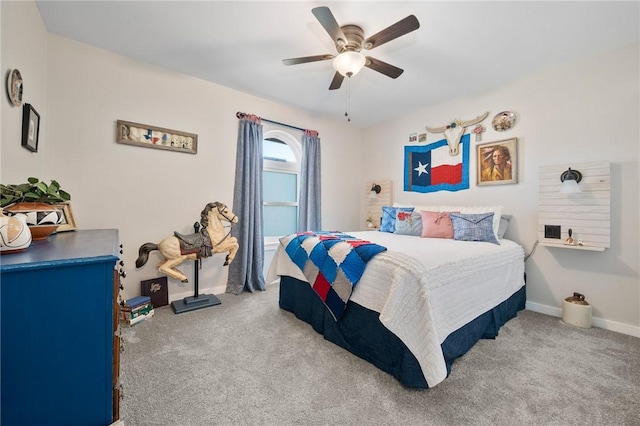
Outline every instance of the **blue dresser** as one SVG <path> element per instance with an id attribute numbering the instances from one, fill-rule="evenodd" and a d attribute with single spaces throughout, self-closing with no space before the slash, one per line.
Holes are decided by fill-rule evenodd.
<path id="1" fill-rule="evenodd" d="M 119 338 L 113 335 L 117 326 L 117 298 L 119 282 L 115 268 L 119 259 L 120 249 L 117 229 L 83 230 L 52 235 L 47 240 L 34 242 L 25 252 L 0 255 L 1 377 L 1 401 L 0 424 L 9 426 L 20 425 L 108 425 L 118 418 Z"/>

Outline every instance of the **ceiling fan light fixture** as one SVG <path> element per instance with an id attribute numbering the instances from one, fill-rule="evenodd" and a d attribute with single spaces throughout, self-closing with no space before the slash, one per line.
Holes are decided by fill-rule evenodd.
<path id="1" fill-rule="evenodd" d="M 366 64 L 366 60 L 365 56 L 358 52 L 354 51 L 345 51 L 336 56 L 333 61 L 333 66 L 341 75 L 345 76 L 350 77 L 357 74 Z"/>

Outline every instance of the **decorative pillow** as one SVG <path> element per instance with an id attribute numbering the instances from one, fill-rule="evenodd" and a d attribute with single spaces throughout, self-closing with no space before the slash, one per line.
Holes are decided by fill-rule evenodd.
<path id="1" fill-rule="evenodd" d="M 492 206 L 456 206 L 436 205 L 434 206 L 412 206 L 418 211 L 424 210 L 424 211 L 447 212 L 459 212 L 465 214 L 477 214 L 494 212 L 493 226 L 493 230 L 497 239 L 501 214 L 502 210 L 502 206 L 498 205 Z M 394 207 L 406 207 L 403 205 L 398 203 L 394 203 Z"/>
<path id="2" fill-rule="evenodd" d="M 510 215 L 501 215 L 499 227 L 498 232 L 498 239 L 503 239 L 508 227 L 509 223 L 510 220 L 512 216 Z"/>
<path id="3" fill-rule="evenodd" d="M 395 234 L 406 235 L 420 236 L 423 230 L 422 220 L 420 212 L 413 212 L 397 211 L 396 217 L 395 228 Z"/>
<path id="4" fill-rule="evenodd" d="M 454 239 L 454 231 L 452 221 L 448 212 L 421 211 L 422 225 L 422 230 L 421 237 L 435 238 Z"/>
<path id="5" fill-rule="evenodd" d="M 489 213 L 474 214 L 454 213 L 450 213 L 454 231 L 454 239 L 466 241 L 480 241 L 489 242 L 500 245 L 493 231 L 493 224 L 494 212 Z"/>
<path id="6" fill-rule="evenodd" d="M 379 229 L 380 232 L 387 232 L 391 233 L 395 232 L 396 215 L 398 211 L 411 212 L 414 210 L 412 207 L 408 208 L 401 208 L 397 207 L 383 206 L 382 209 L 382 218 L 381 225 Z"/>

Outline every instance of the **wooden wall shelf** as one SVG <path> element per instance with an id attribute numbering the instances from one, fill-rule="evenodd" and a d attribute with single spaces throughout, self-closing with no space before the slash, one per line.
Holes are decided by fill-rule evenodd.
<path id="1" fill-rule="evenodd" d="M 578 250 L 593 251 L 603 252 L 605 249 L 605 247 L 586 246 L 570 245 L 561 244 L 561 243 L 557 244 L 541 242 L 540 245 L 543 246 L 548 247 L 552 247 L 566 249 Z"/>
<path id="2" fill-rule="evenodd" d="M 611 246 L 610 237 L 611 203 L 610 199 L 611 185 L 611 167 L 610 162 L 605 160 L 583 163 L 569 163 L 553 166 L 543 166 L 539 167 L 538 239 L 541 245 L 556 247 L 582 250 L 601 251 Z M 560 176 L 568 167 L 581 172 L 583 177 L 579 185 L 582 192 L 569 194 L 560 192 L 562 184 Z M 545 225 L 560 227 L 559 239 L 545 237 Z M 570 228 L 572 232 L 572 238 L 576 241 L 580 240 L 584 241 L 584 246 L 568 246 L 563 244 L 569 236 Z"/>

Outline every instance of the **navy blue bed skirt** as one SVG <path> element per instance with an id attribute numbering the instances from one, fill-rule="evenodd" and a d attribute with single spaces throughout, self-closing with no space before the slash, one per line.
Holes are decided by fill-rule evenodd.
<path id="1" fill-rule="evenodd" d="M 279 305 L 282 309 L 292 312 L 295 316 L 311 325 L 316 332 L 323 334 L 325 339 L 370 362 L 377 367 L 398 379 L 404 386 L 412 388 L 429 388 L 417 360 L 404 343 L 384 326 L 379 320 L 379 314 L 356 303 L 349 301 L 346 309 L 340 321 L 336 322 L 318 296 L 308 283 L 287 276 L 281 277 Z M 519 311 L 525 308 L 526 290 L 524 286 L 508 299 L 449 335 L 442 345 L 448 375 L 455 360 L 466 353 L 479 339 L 492 339 L 496 337 L 500 328 L 509 320 L 515 317 Z"/>

